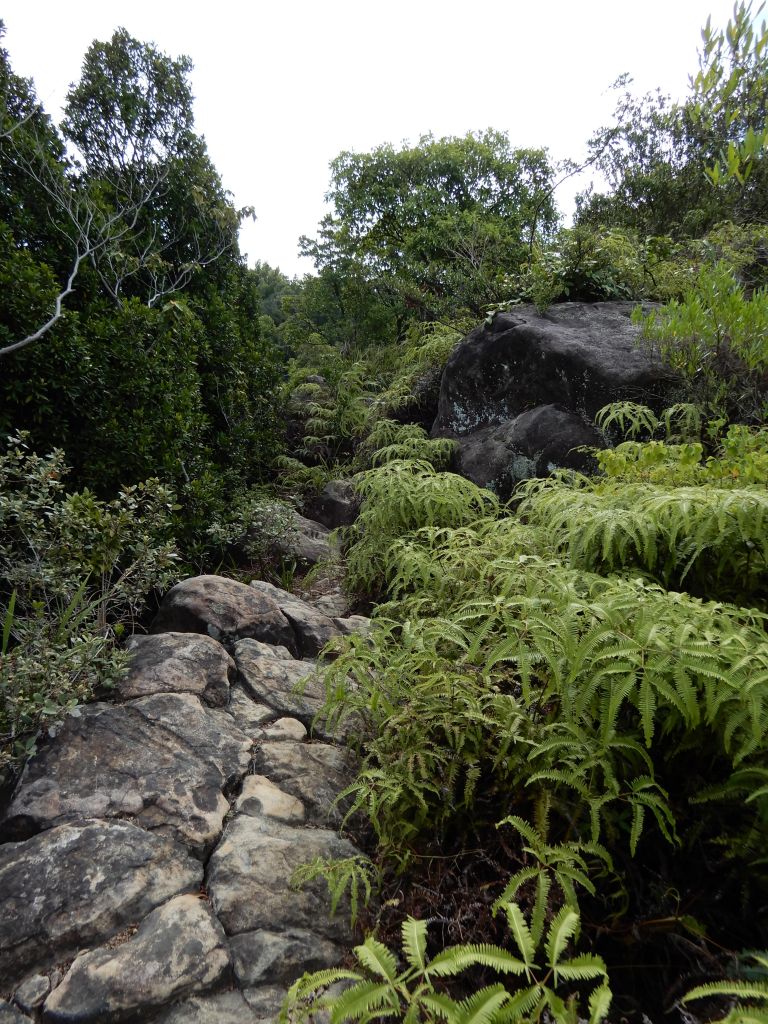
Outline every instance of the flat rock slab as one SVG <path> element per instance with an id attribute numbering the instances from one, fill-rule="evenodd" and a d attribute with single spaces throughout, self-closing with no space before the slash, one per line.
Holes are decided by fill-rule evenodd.
<path id="1" fill-rule="evenodd" d="M 346 949 L 306 929 L 289 929 L 285 931 L 264 930 L 242 933 L 231 937 L 230 941 L 235 973 L 239 983 L 244 988 L 268 984 L 281 984 L 289 986 L 305 972 L 320 970 L 338 965 Z"/>
<path id="2" fill-rule="evenodd" d="M 250 1007 L 241 993 L 236 990 L 194 997 L 163 1012 L 153 1019 L 154 1024 L 256 1024 L 261 1019 Z"/>
<path id="3" fill-rule="evenodd" d="M 339 629 L 331 618 L 299 598 L 264 581 L 252 581 L 249 587 L 275 601 L 283 615 L 290 621 L 296 636 L 300 656 L 306 658 L 314 658 L 331 639 L 340 634 Z"/>
<path id="4" fill-rule="evenodd" d="M 144 698 L 130 705 L 93 704 L 85 708 L 79 718 L 69 717 L 57 737 L 27 764 L 3 825 L 11 836 L 22 838 L 62 823 L 83 818 L 133 818 L 141 827 L 171 835 L 203 857 L 218 837 L 229 806 L 222 791 L 226 783 L 246 771 L 250 756 L 250 741 L 234 728 L 231 717 L 222 712 L 206 711 L 192 695 L 176 694 Z"/>
<path id="5" fill-rule="evenodd" d="M 167 632 L 148 636 L 135 635 L 129 639 L 128 648 L 131 656 L 127 675 L 118 683 L 118 691 L 125 700 L 160 693 L 190 692 L 197 695 L 211 707 L 223 707 L 228 703 L 230 688 L 236 674 L 235 662 L 219 643 L 211 637 L 200 634 Z"/>
<path id="6" fill-rule="evenodd" d="M 213 710 L 203 707 L 197 698 L 186 694 L 160 694 L 134 701 L 128 706 L 138 711 L 149 721 L 172 733 L 194 750 L 199 758 L 214 766 L 221 774 L 226 785 L 240 778 L 249 765 L 252 742 L 248 736 L 232 724 L 231 716 L 222 710 Z"/>
<path id="7" fill-rule="evenodd" d="M 42 970 L 76 955 L 81 949 L 105 942 L 127 925 L 138 921 L 172 896 L 197 889 L 202 881 L 202 865 L 174 842 L 125 822 L 91 821 L 54 828 L 22 843 L 10 843 L 0 846 L 0 979 L 9 986 L 14 986 L 36 970 Z"/>
<path id="8" fill-rule="evenodd" d="M 222 979 L 230 967 L 230 955 L 225 935 L 208 904 L 195 895 L 181 895 L 151 913 L 132 937 L 115 949 L 103 948 L 84 953 L 76 959 L 62 981 L 45 1003 L 43 1020 L 59 1024 L 123 1021 L 141 1010 L 142 1016 L 175 1000 L 209 989 Z"/>
<path id="9" fill-rule="evenodd" d="M 230 693 L 230 702 L 226 710 L 227 714 L 234 720 L 235 725 L 240 731 L 253 740 L 260 736 L 266 723 L 273 721 L 276 716 L 275 710 L 267 704 L 255 701 L 250 694 L 239 685 L 234 685 Z"/>
<path id="10" fill-rule="evenodd" d="M 269 741 L 262 744 L 255 753 L 255 762 L 260 773 L 268 778 L 282 790 L 301 801 L 306 808 L 308 821 L 326 826 L 340 824 L 345 811 L 334 803 L 338 795 L 351 781 L 354 775 L 355 757 L 350 751 L 335 745 L 320 743 L 305 743 L 293 741 Z"/>
<path id="11" fill-rule="evenodd" d="M 333 620 L 342 635 L 347 636 L 354 634 L 358 634 L 366 636 L 370 633 L 373 627 L 372 620 L 366 616 L 358 615 L 352 615 L 344 617 L 338 617 Z"/>
<path id="12" fill-rule="evenodd" d="M 341 859 L 358 855 L 359 851 L 349 842 L 330 830 L 291 827 L 268 818 L 238 815 L 228 826 L 223 838 L 211 856 L 208 866 L 207 885 L 214 909 L 228 935 L 279 927 L 283 930 L 296 929 L 309 930 L 345 946 L 351 942 L 348 907 L 341 905 L 335 917 L 330 917 L 327 885 L 320 879 L 297 891 L 290 887 L 290 878 L 297 867 L 318 857 Z"/>
<path id="13" fill-rule="evenodd" d="M 165 596 L 151 628 L 151 634 L 166 632 L 188 632 L 205 634 L 229 646 L 244 638 L 251 638 L 271 644 L 284 646 L 292 652 L 297 650 L 293 629 L 275 601 L 266 594 L 235 580 L 211 575 L 202 575 L 185 580 L 173 587 Z"/>

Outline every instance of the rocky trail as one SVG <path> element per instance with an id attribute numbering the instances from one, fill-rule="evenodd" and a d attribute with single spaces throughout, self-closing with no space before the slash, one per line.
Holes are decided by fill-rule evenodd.
<path id="1" fill-rule="evenodd" d="M 265 582 L 242 583 L 213 575 L 183 580 L 166 595 L 148 635 L 131 638 L 131 663 L 114 701 L 81 707 L 27 765 L 0 825 L 0 1023 L 158 1021 L 167 1024 L 244 1024 L 275 1019 L 288 986 L 305 971 L 337 964 L 353 941 L 347 912 L 330 915 L 326 885 L 321 879 L 297 891 L 289 885 L 294 868 L 318 857 L 344 858 L 359 851 L 337 832 L 341 815 L 334 802 L 354 771 L 353 755 L 314 723 L 324 692 L 317 655 L 329 638 L 367 628 L 367 619 L 351 615 L 339 589 L 309 603 Z"/>

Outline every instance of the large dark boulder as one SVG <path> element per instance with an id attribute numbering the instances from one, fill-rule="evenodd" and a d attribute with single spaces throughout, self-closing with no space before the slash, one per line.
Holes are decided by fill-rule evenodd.
<path id="1" fill-rule="evenodd" d="M 548 476 L 554 469 L 565 468 L 588 471 L 593 468 L 594 458 L 579 449 L 583 446 L 599 448 L 606 447 L 601 434 L 578 415 L 555 405 L 545 405 L 521 414 L 513 419 L 495 425 L 484 427 L 457 439 L 457 449 L 454 459 L 454 470 L 479 486 L 487 487 L 506 500 L 517 483 L 525 479 Z"/>
<path id="2" fill-rule="evenodd" d="M 608 302 L 591 304 L 565 303 L 540 313 L 532 306 L 521 306 L 512 312 L 497 314 L 492 321 L 471 332 L 450 357 L 443 374 L 438 412 L 433 428 L 433 436 L 464 436 L 480 428 L 502 423 L 536 407 L 557 405 L 590 421 L 603 405 L 620 400 L 634 400 L 657 408 L 667 404 L 674 384 L 670 374 L 638 346 L 639 330 L 630 320 L 633 302 Z"/>

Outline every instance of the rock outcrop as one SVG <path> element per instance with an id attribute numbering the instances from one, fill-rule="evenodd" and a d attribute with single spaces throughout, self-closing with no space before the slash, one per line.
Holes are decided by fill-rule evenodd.
<path id="1" fill-rule="evenodd" d="M 608 302 L 595 304 L 565 303 L 540 314 L 533 306 L 522 306 L 509 313 L 501 313 L 469 334 L 450 356 L 442 377 L 438 413 L 432 429 L 433 436 L 453 437 L 459 445 L 454 467 L 479 484 L 492 487 L 505 496 L 516 481 L 548 473 L 554 467 L 586 468 L 575 448 L 585 444 L 599 447 L 605 444 L 591 424 L 598 409 L 612 401 L 631 400 L 657 408 L 668 403 L 675 387 L 671 375 L 639 346 L 639 328 L 631 322 L 632 302 Z"/>
<path id="2" fill-rule="evenodd" d="M 326 883 L 313 883 L 297 892 L 290 884 L 293 869 L 317 857 L 350 857 L 359 851 L 337 832 L 341 815 L 336 799 L 355 771 L 351 753 L 310 731 L 323 699 L 322 668 L 314 659 L 326 641 L 356 626 L 354 618 L 336 620 L 320 609 L 266 584 L 251 587 L 211 575 L 182 582 L 166 596 L 149 635 L 130 641 L 131 666 L 117 689 L 121 703 L 97 703 L 78 710 L 27 765 L 0 826 L 0 1021 L 80 1022 L 157 1021 L 169 1024 L 253 1024 L 274 1019 L 289 985 L 304 972 L 336 964 L 354 939 L 344 907 L 330 917 Z M 306 676 L 310 681 L 301 693 L 294 686 Z"/>

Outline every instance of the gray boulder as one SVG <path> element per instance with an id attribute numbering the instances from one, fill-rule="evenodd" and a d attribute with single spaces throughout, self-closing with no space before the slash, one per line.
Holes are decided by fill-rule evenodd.
<path id="1" fill-rule="evenodd" d="M 210 636 L 193 633 L 167 632 L 148 636 L 134 635 L 127 644 L 131 656 L 127 674 L 118 684 L 118 691 L 125 700 L 165 692 L 189 692 L 199 696 L 211 707 L 221 707 L 228 704 L 230 685 L 237 673 L 234 662 L 221 645 Z"/>
<path id="2" fill-rule="evenodd" d="M 501 423 L 539 406 L 556 405 L 591 420 L 602 405 L 619 400 L 635 400 L 656 407 L 666 403 L 673 382 L 669 373 L 638 346 L 639 330 L 630 320 L 633 302 L 610 302 L 593 304 L 569 303 L 552 306 L 543 314 L 531 306 L 522 306 L 511 312 L 497 314 L 491 322 L 472 331 L 450 356 L 443 374 L 437 417 L 433 426 L 433 436 L 464 436 L 480 428 Z"/>
<path id="3" fill-rule="evenodd" d="M 225 976 L 230 967 L 230 955 L 224 932 L 208 904 L 195 895 L 181 895 L 154 911 L 143 922 L 135 934 L 116 948 L 105 947 L 84 953 L 75 960 L 61 983 L 47 1000 L 44 1009 L 44 1020 L 64 1024 L 124 1021 L 140 1010 L 142 1017 L 182 997 L 210 989 Z"/>
<path id="4" fill-rule="evenodd" d="M 233 958 L 235 975 L 243 988 L 267 984 L 288 986 L 305 972 L 320 970 L 337 965 L 343 957 L 344 949 L 336 944 L 308 930 L 295 928 L 281 931 L 263 929 L 256 932 L 246 932 L 231 937 L 230 944 Z"/>
<path id="5" fill-rule="evenodd" d="M 151 633 L 178 632 L 206 634 L 228 646 L 245 637 L 287 647 L 292 652 L 296 652 L 296 643 L 291 625 L 270 597 L 238 581 L 216 576 L 204 575 L 185 580 L 173 587 L 165 596 L 151 628 Z"/>
<path id="6" fill-rule="evenodd" d="M 282 613 L 292 625 L 297 641 L 300 657 L 305 658 L 315 658 L 330 639 L 340 635 L 340 631 L 332 619 L 305 601 L 265 581 L 252 581 L 250 586 L 276 603 Z"/>
<path id="7" fill-rule="evenodd" d="M 80 818 L 131 818 L 144 828 L 172 836 L 203 857 L 218 837 L 229 806 L 222 792 L 226 785 L 243 775 L 249 764 L 251 741 L 234 727 L 230 715 L 203 709 L 196 697 L 188 694 L 162 694 L 120 706 L 96 704 L 84 708 L 79 717 L 69 717 L 57 736 L 27 764 L 4 821 L 8 834 L 18 838 Z"/>
<path id="8" fill-rule="evenodd" d="M 295 928 L 312 931 L 339 944 L 349 944 L 352 938 L 347 907 L 342 905 L 334 917 L 330 917 L 327 887 L 320 879 L 297 891 L 289 883 L 296 867 L 319 857 L 341 859 L 356 855 L 359 851 L 349 842 L 332 831 L 321 829 L 295 828 L 262 816 L 238 815 L 228 826 L 223 838 L 211 856 L 207 873 L 207 887 L 217 916 L 229 936 L 262 929 L 287 931 Z"/>
<path id="9" fill-rule="evenodd" d="M 22 843 L 6 843 L 0 847 L 0 893 L 4 894 L 0 919 L 0 978 L 11 987 L 32 973 L 73 957 L 82 949 L 107 940 L 175 895 L 198 889 L 204 873 L 201 864 L 169 839 L 153 834 L 124 821 L 91 821 L 55 828 Z"/>
<path id="10" fill-rule="evenodd" d="M 565 468 L 588 471 L 593 467 L 594 458 L 576 449 L 585 446 L 604 448 L 605 442 L 600 432 L 576 414 L 553 404 L 538 407 L 497 425 L 483 427 L 457 439 L 457 449 L 454 459 L 454 470 L 479 486 L 491 489 L 503 499 L 507 499 L 517 482 L 534 477 L 545 477 L 556 469 Z"/>
<path id="11" fill-rule="evenodd" d="M 260 1019 L 248 1004 L 240 991 L 234 990 L 193 997 L 153 1017 L 154 1024 L 256 1024 Z"/>
<path id="12" fill-rule="evenodd" d="M 308 821 L 322 825 L 339 825 L 345 811 L 335 803 L 338 794 L 352 781 L 356 761 L 351 751 L 334 745 L 321 743 L 305 743 L 287 740 L 263 742 L 257 749 L 254 758 L 257 769 L 287 793 L 301 801 L 306 808 Z"/>
<path id="13" fill-rule="evenodd" d="M 356 493 L 352 480 L 341 479 L 329 481 L 325 486 L 320 494 L 310 499 L 305 506 L 306 516 L 330 529 L 351 525 L 356 519 L 359 513 L 360 500 Z"/>
<path id="14" fill-rule="evenodd" d="M 322 524 L 294 513 L 292 524 L 286 534 L 275 542 L 275 552 L 286 559 L 313 565 L 333 560 L 338 554 L 338 544 L 333 541 L 330 530 Z"/>

